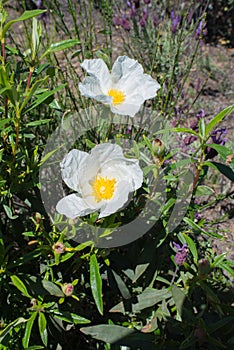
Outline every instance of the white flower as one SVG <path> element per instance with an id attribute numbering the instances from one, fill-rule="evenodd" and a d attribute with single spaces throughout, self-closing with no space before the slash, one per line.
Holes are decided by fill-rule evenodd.
<path id="1" fill-rule="evenodd" d="M 160 85 L 151 76 L 144 74 L 142 66 L 136 60 L 123 56 L 119 56 L 115 62 L 110 73 L 107 66 L 102 59 L 85 59 L 81 65 L 82 68 L 89 74 L 79 86 L 80 91 L 82 96 L 93 98 L 105 104 L 110 105 L 111 112 L 123 115 L 128 115 L 132 117 L 138 112 L 145 100 L 155 97 Z"/>
<path id="2" fill-rule="evenodd" d="M 121 147 L 115 144 L 108 143 L 104 143 L 96 146 L 92 149 L 90 154 L 76 149 L 71 150 L 65 157 L 60 164 L 62 178 L 66 185 L 77 192 L 69 195 L 61 199 L 57 204 L 56 208 L 59 213 L 63 214 L 67 217 L 73 219 L 80 216 L 83 216 L 96 211 L 100 211 L 99 218 L 105 217 L 119 210 L 128 200 L 129 193 L 134 191 L 141 187 L 143 180 L 143 173 L 140 167 L 137 159 L 131 159 L 125 158 Z"/>

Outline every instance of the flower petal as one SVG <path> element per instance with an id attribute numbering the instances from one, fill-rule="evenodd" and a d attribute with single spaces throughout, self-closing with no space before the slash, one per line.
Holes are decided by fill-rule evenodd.
<path id="1" fill-rule="evenodd" d="M 124 158 L 122 149 L 119 145 L 110 143 L 101 143 L 103 144 L 99 144 L 92 149 L 90 155 L 92 160 L 98 159 L 101 166 L 103 166 L 104 162 L 108 160 L 112 160 L 120 158 Z"/>
<path id="2" fill-rule="evenodd" d="M 157 81 L 153 79 L 150 75 L 146 74 L 144 74 L 141 80 L 142 82 L 140 86 L 140 90 L 145 100 L 148 99 L 154 98 L 156 96 L 157 92 L 160 88 L 160 86 Z"/>
<path id="3" fill-rule="evenodd" d="M 86 72 L 98 82 L 102 92 L 106 94 L 110 87 L 111 82 L 109 70 L 107 66 L 103 60 L 101 59 L 86 59 L 82 62 L 81 66 Z"/>
<path id="4" fill-rule="evenodd" d="M 96 100 L 105 104 L 109 104 L 110 103 L 112 98 L 109 96 L 105 95 L 102 91 L 100 83 L 98 79 L 94 77 L 89 77 L 89 76 L 85 78 L 83 82 L 79 84 L 79 89 L 81 93 L 81 95 L 87 97 L 96 99 Z"/>
<path id="5" fill-rule="evenodd" d="M 84 216 L 88 214 L 97 210 L 96 208 L 90 208 L 78 194 L 72 194 L 63 198 L 57 203 L 56 208 L 56 209 L 59 213 L 64 215 L 69 218 L 74 219 L 80 216 Z"/>
<path id="6" fill-rule="evenodd" d="M 85 152 L 77 150 L 78 149 L 73 149 L 66 155 L 61 163 L 60 162 L 61 172 L 62 178 L 68 187 L 74 190 L 79 192 L 78 179 L 80 175 L 79 173 L 80 169 L 81 166 L 84 161 L 86 161 L 89 156 L 89 154 Z"/>
<path id="7" fill-rule="evenodd" d="M 142 96 L 138 95 L 130 97 L 128 95 L 125 100 L 122 104 L 115 105 L 111 104 L 110 108 L 112 112 L 121 115 L 127 115 L 131 117 L 134 117 L 136 113 L 140 110 L 141 106 L 144 102 L 144 98 Z"/>
<path id="8" fill-rule="evenodd" d="M 112 69 L 111 75 L 111 79 L 113 84 L 117 84 L 120 79 L 124 78 L 125 80 L 130 79 L 131 79 L 135 76 L 138 76 L 143 74 L 143 69 L 141 65 L 137 61 L 126 56 L 121 56 L 117 58 L 117 59 L 114 63 Z"/>
<path id="9" fill-rule="evenodd" d="M 143 173 L 139 165 L 139 164 L 138 160 L 134 159 L 130 159 L 124 158 L 125 159 L 121 159 L 112 161 L 111 160 L 105 163 L 103 167 L 102 166 L 101 176 L 106 176 L 110 178 L 115 178 L 118 182 L 127 181 L 130 185 L 130 191 L 132 192 L 136 190 L 142 186 L 143 178 Z"/>
<path id="10" fill-rule="evenodd" d="M 127 203 L 129 194 L 131 191 L 131 186 L 129 182 L 127 181 L 122 181 L 117 184 L 114 197 L 111 201 L 106 201 L 104 205 L 101 208 L 99 218 L 105 217 L 110 215 L 116 212 L 123 207 L 124 204 Z"/>

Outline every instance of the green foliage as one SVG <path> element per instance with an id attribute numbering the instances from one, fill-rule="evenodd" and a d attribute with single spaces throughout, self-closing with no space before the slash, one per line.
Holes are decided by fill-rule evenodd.
<path id="1" fill-rule="evenodd" d="M 231 144 L 221 145 L 211 141 L 214 131 L 234 110 L 232 104 L 207 121 L 206 117 L 201 117 L 195 129 L 174 115 L 185 101 L 182 92 L 189 82 L 191 72 L 199 56 L 200 41 L 195 38 L 198 25 L 206 16 L 197 5 L 193 9 L 197 15 L 189 22 L 189 7 L 179 8 L 181 20 L 176 33 L 171 32 L 173 1 L 152 2 L 151 9 L 164 14 L 156 28 L 151 21 L 144 27 L 133 19 L 129 37 L 124 36 L 124 52 L 142 63 L 145 71 L 158 79 L 162 87 L 157 97 L 150 105 L 149 128 L 137 127 L 128 119 L 109 119 L 110 113 L 105 110 L 106 119 L 99 115 L 97 105 L 82 98 L 78 88 L 82 76 L 78 65 L 86 58 L 102 58 L 110 68 L 116 51 L 114 42 L 121 32 L 112 25 L 114 16 L 123 10 L 110 0 L 78 2 L 67 0 L 67 11 L 56 1 L 44 1 L 49 10 L 31 10 L 13 19 L 6 13 L 7 4 L 0 3 L 1 45 L 0 78 L 0 132 L 1 136 L 0 157 L 0 209 L 1 213 L 0 230 L 0 350 L 60 348 L 120 349 L 122 345 L 135 349 L 227 349 L 233 347 L 233 296 L 231 292 L 234 264 L 225 253 L 219 254 L 213 248 L 213 241 L 224 242 L 226 233 L 215 229 L 210 218 L 205 215 L 197 219 L 205 210 L 230 197 L 233 193 L 227 190 L 218 192 L 211 179 L 224 175 L 227 184 L 233 183 L 233 149 Z M 55 147 L 44 154 L 46 140 L 60 123 L 65 131 L 78 132 L 72 128 L 71 117 L 76 111 L 80 129 L 89 124 L 92 116 L 84 112 L 93 106 L 101 123 L 83 134 L 76 142 L 75 147 L 88 152 L 98 143 L 115 140 L 119 145 L 130 145 L 126 156 L 138 159 L 144 174 L 143 187 L 136 192 L 126 208 L 108 217 L 99 219 L 96 212 L 86 216 L 77 224 L 71 221 L 65 222 L 60 214 L 48 215 L 41 199 L 39 171 L 49 163 L 58 162 L 57 155 L 65 146 L 55 142 Z M 153 224 L 144 236 L 122 247 L 108 248 L 96 248 L 91 236 L 81 244 L 74 239 L 76 233 L 81 234 L 85 224 L 91 225 L 92 234 L 103 228 L 102 237 L 112 239 L 115 230 L 132 221 L 140 214 Z M 193 146 L 187 145 L 185 158 L 180 157 L 181 144 L 186 137 L 196 137 Z M 191 201 L 183 212 L 181 223 L 173 226 L 183 205 L 183 199 L 191 194 Z M 173 242 L 186 245 L 185 258 L 178 264 L 179 252 Z M 20 30 L 16 23 L 24 24 L 23 44 L 18 41 L 20 34 L 14 36 L 14 30 Z M 48 27 L 37 17 L 49 13 L 52 27 Z M 188 97 L 191 110 L 196 108 L 197 96 Z M 208 147 L 217 152 L 215 160 L 207 158 Z M 153 214 L 148 216 L 149 207 L 143 212 L 148 200 L 153 206 Z M 163 193 L 165 201 L 161 202 L 160 181 L 164 183 Z M 161 114 L 168 123 L 162 126 L 158 121 Z M 171 139 L 176 140 L 174 149 L 170 144 Z"/>

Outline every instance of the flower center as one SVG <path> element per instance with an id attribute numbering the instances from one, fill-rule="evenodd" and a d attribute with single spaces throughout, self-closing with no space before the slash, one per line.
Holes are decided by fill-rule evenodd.
<path id="1" fill-rule="evenodd" d="M 116 178 L 110 179 L 107 177 L 96 176 L 96 177 L 92 184 L 93 192 L 93 194 L 97 202 L 101 201 L 102 200 L 108 200 L 112 198 L 113 197 L 116 183 Z"/>
<path id="2" fill-rule="evenodd" d="M 120 90 L 115 89 L 111 89 L 108 91 L 108 95 L 112 97 L 112 101 L 113 105 L 115 105 L 123 103 L 125 99 L 125 97 L 124 93 Z"/>

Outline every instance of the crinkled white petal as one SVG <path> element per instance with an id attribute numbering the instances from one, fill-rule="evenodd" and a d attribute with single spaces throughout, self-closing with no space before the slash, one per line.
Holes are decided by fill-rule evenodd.
<path id="1" fill-rule="evenodd" d="M 58 202 L 56 206 L 56 210 L 61 214 L 65 215 L 68 218 L 74 219 L 80 216 L 84 216 L 97 210 L 96 208 L 90 208 L 81 197 L 77 194 L 72 194 L 63 198 Z"/>
<path id="2" fill-rule="evenodd" d="M 99 218 L 105 217 L 110 215 L 116 212 L 123 207 L 125 203 L 127 203 L 129 195 L 131 191 L 131 186 L 129 182 L 127 181 L 123 181 L 118 183 L 116 187 L 115 192 L 113 199 L 110 200 L 105 202 L 101 208 Z"/>
<path id="3" fill-rule="evenodd" d="M 117 84 L 120 79 L 124 78 L 125 80 L 129 79 L 133 79 L 134 76 L 141 76 L 143 73 L 143 69 L 141 65 L 137 61 L 126 56 L 121 56 L 117 58 L 117 59 L 114 63 L 112 69 L 111 75 L 111 79 L 113 84 Z"/>
<path id="4" fill-rule="evenodd" d="M 111 104 L 110 108 L 112 112 L 121 115 L 127 115 L 131 117 L 134 117 L 135 115 L 140 109 L 145 100 L 141 95 L 130 96 L 126 95 L 126 99 L 125 100 L 122 104 L 118 104 L 116 105 Z"/>
<path id="5" fill-rule="evenodd" d="M 98 159 L 101 166 L 107 161 L 121 158 L 125 159 L 122 149 L 119 145 L 110 143 L 101 143 L 103 144 L 99 144 L 92 149 L 91 152 L 90 156 L 92 160 Z"/>
<path id="6" fill-rule="evenodd" d="M 157 92 L 160 88 L 160 86 L 157 81 L 153 79 L 150 75 L 146 74 L 143 74 L 142 80 L 141 78 L 142 83 L 140 86 L 142 95 L 145 100 L 148 99 L 154 98 L 156 96 Z"/>
<path id="7" fill-rule="evenodd" d="M 136 190 L 142 186 L 143 178 L 143 173 L 139 165 L 139 164 L 138 160 L 134 159 L 126 159 L 126 157 L 123 161 L 123 159 L 112 161 L 111 160 L 105 163 L 106 164 L 102 167 L 101 174 L 102 176 L 106 176 L 109 178 L 114 178 L 119 182 L 123 181 L 127 181 L 130 185 L 130 188 L 132 192 Z"/>
<path id="8" fill-rule="evenodd" d="M 78 180 L 80 176 L 80 169 L 82 164 L 89 156 L 89 154 L 85 152 L 75 149 L 73 149 L 66 155 L 61 163 L 60 162 L 61 172 L 62 178 L 68 187 L 74 190 L 79 192 Z"/>
<path id="9" fill-rule="evenodd" d="M 81 95 L 87 97 L 96 99 L 96 100 L 105 104 L 110 104 L 112 99 L 111 97 L 104 94 L 101 88 L 99 80 L 97 78 L 88 76 L 88 77 L 85 78 L 83 82 L 79 84 L 79 89 L 81 93 Z"/>
<path id="10" fill-rule="evenodd" d="M 99 82 L 99 84 L 100 88 L 105 95 L 106 95 L 111 85 L 111 80 L 109 70 L 107 66 L 103 60 L 101 59 L 86 59 L 82 62 L 81 66 L 90 76 L 95 78 L 95 80 Z"/>

